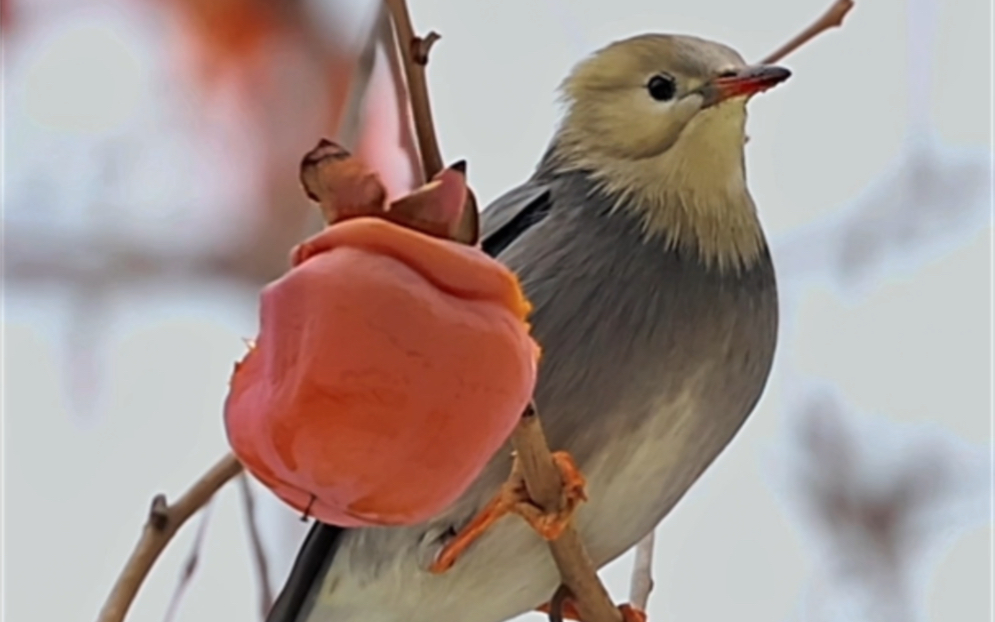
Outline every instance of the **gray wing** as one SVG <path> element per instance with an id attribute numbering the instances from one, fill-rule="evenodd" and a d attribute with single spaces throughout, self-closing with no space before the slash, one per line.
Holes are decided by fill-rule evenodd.
<path id="1" fill-rule="evenodd" d="M 304 541 L 285 584 L 266 618 L 266 622 L 296 622 L 302 612 L 308 605 L 313 587 L 320 585 L 345 532 L 344 528 L 322 523 L 316 520 Z M 549 185 L 531 179 L 524 184 L 509 191 L 492 202 L 481 214 L 481 244 L 485 253 L 496 258 L 500 253 L 524 232 L 546 217 L 552 204 Z"/>
<path id="2" fill-rule="evenodd" d="M 346 530 L 340 527 L 325 524 L 315 520 L 304 541 L 285 584 L 266 617 L 266 622 L 296 622 L 314 586 L 320 585 L 322 577 L 329 567 L 336 550 Z"/>
<path id="3" fill-rule="evenodd" d="M 548 214 L 552 205 L 550 185 L 533 179 L 509 191 L 492 202 L 481 214 L 481 244 L 484 252 L 493 257 L 498 257 L 502 251 L 518 238 L 524 232 L 545 218 Z"/>

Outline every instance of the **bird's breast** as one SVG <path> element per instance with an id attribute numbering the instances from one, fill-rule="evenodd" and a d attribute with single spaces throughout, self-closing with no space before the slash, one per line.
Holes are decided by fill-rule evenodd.
<path id="1" fill-rule="evenodd" d="M 532 319 L 534 335 L 544 349 L 535 401 L 552 448 L 571 452 L 588 478 L 590 501 L 578 517 L 594 559 L 602 562 L 623 552 L 660 520 L 737 433 L 760 397 L 772 364 L 777 325 L 776 287 L 769 255 L 740 273 L 705 267 L 696 254 L 669 248 L 644 236 L 625 213 L 589 209 L 555 214 L 523 236 L 502 257 L 519 275 L 535 310 Z"/>

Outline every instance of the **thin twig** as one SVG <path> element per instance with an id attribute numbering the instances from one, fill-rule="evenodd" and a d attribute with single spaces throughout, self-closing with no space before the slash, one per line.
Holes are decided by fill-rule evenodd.
<path id="1" fill-rule="evenodd" d="M 577 531 L 571 522 L 558 538 L 549 542 L 549 547 L 564 584 L 572 595 L 578 611 L 584 622 L 621 622 L 621 613 L 613 604 L 606 589 L 600 580 Z M 555 465 L 540 424 L 534 405 L 530 405 L 513 433 L 511 438 L 522 472 L 530 498 L 546 512 L 558 512 L 563 501 L 563 483 L 559 471 Z"/>
<path id="2" fill-rule="evenodd" d="M 642 539 L 637 546 L 635 552 L 635 557 L 630 586 L 630 604 L 639 610 L 646 611 L 650 594 L 654 587 L 654 583 L 652 571 L 655 542 L 655 529 Z"/>
<path id="3" fill-rule="evenodd" d="M 206 473 L 172 505 L 167 504 L 165 496 L 161 494 L 154 496 L 147 520 L 137 544 L 111 591 L 98 617 L 96 622 L 123 622 L 128 611 L 151 568 L 168 543 L 183 524 L 195 513 L 205 505 L 222 486 L 242 471 L 242 466 L 232 454 L 227 454 Z"/>
<path id="4" fill-rule="evenodd" d="M 268 573 L 268 563 L 256 519 L 255 502 L 248 476 L 243 472 L 238 478 L 242 495 L 243 506 L 253 559 L 259 587 L 261 619 L 265 620 L 273 604 L 273 596 Z"/>
<path id="5" fill-rule="evenodd" d="M 182 569 L 178 583 L 171 599 L 163 622 L 171 622 L 175 617 L 184 594 L 189 586 L 199 564 L 200 554 L 211 515 L 211 504 L 210 499 L 201 512 L 201 520 L 190 551 Z"/>
<path id="6" fill-rule="evenodd" d="M 443 168 L 443 162 L 434 129 L 425 73 L 430 48 L 441 36 L 431 31 L 424 39 L 415 35 L 405 0 L 384 0 L 392 16 L 402 57 L 422 163 L 426 180 L 430 179 Z"/>
<path id="7" fill-rule="evenodd" d="M 841 26 L 846 15 L 854 7 L 854 0 L 835 0 L 832 6 L 812 24 L 802 32 L 761 61 L 764 64 L 776 63 L 800 47 L 820 34 L 832 28 Z"/>
<path id="8" fill-rule="evenodd" d="M 423 39 L 415 36 L 405 0 L 385 0 L 397 35 L 397 47 L 401 56 L 408 96 L 421 158 L 423 176 L 419 183 L 430 181 L 444 166 L 434 128 L 425 72 L 430 49 L 441 37 L 437 32 L 431 32 Z M 473 246 L 479 242 L 479 212 L 475 196 L 468 185 L 467 200 L 455 238 L 459 242 Z M 389 59 L 395 72 L 395 84 L 401 86 L 396 72 L 396 56 L 389 51 Z M 402 138 L 410 138 L 406 133 Z"/>

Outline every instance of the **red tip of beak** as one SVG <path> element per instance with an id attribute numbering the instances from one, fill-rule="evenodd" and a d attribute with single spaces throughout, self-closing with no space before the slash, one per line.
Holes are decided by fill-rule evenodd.
<path id="1" fill-rule="evenodd" d="M 790 71 L 782 67 L 770 65 L 751 67 L 738 71 L 734 74 L 721 76 L 714 79 L 711 84 L 714 90 L 714 99 L 708 103 L 712 105 L 733 97 L 742 96 L 750 96 L 767 90 L 788 79 L 791 75 Z"/>

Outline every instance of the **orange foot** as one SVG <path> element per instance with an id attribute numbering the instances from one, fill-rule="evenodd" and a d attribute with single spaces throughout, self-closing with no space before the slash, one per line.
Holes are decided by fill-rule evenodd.
<path id="1" fill-rule="evenodd" d="M 623 622 L 647 622 L 647 616 L 645 612 L 628 604 L 618 606 Z M 563 599 L 560 608 L 560 615 L 562 619 L 567 619 L 580 622 L 581 619 L 574 600 L 568 593 Z M 539 607 L 537 611 L 550 614 L 550 604 L 548 603 Z"/>
<path id="2" fill-rule="evenodd" d="M 629 604 L 623 604 L 618 607 L 621 613 L 624 622 L 647 622 L 647 616 L 646 612 L 640 609 L 636 608 Z"/>
<path id="3" fill-rule="evenodd" d="M 492 525 L 508 513 L 521 515 L 545 540 L 556 540 L 570 522 L 573 512 L 580 503 L 587 500 L 585 489 L 586 482 L 570 455 L 563 451 L 551 454 L 560 472 L 563 483 L 563 499 L 558 512 L 547 512 L 537 505 L 529 496 L 517 457 L 514 461 L 511 474 L 498 493 L 479 514 L 443 548 L 429 569 L 432 573 L 442 573 L 452 567 L 460 555 Z"/>

